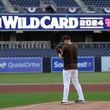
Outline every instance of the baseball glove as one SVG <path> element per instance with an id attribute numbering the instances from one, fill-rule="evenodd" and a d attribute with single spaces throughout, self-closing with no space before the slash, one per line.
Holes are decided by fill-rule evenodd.
<path id="1" fill-rule="evenodd" d="M 58 54 L 62 54 L 62 47 L 58 45 L 55 49 L 56 53 Z"/>

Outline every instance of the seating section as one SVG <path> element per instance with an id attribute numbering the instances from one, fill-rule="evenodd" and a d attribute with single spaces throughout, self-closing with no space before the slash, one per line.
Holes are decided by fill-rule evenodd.
<path id="1" fill-rule="evenodd" d="M 48 57 L 57 56 L 54 50 L 50 49 L 1 49 L 0 52 L 0 57 Z"/>
<path id="2" fill-rule="evenodd" d="M 0 52 L 0 57 L 56 57 L 57 55 L 54 50 L 50 49 L 1 49 Z M 110 48 L 79 48 L 78 55 L 79 56 L 93 56 L 97 57 L 104 56 L 110 56 Z"/>
<path id="3" fill-rule="evenodd" d="M 32 9 L 32 7 L 36 8 L 35 12 L 38 13 L 42 12 L 43 14 L 42 8 L 44 8 L 39 6 L 41 5 L 42 7 L 42 4 L 51 5 L 49 4 L 55 5 L 53 6 L 58 8 L 58 13 L 59 12 L 60 12 L 59 10 L 62 9 L 60 10 L 64 10 L 62 11 L 61 12 L 65 12 L 63 11 L 65 10 L 69 8 L 70 7 L 76 7 L 74 8 L 79 7 L 77 3 L 73 0 L 43 0 L 45 1 L 39 0 L 9 0 L 12 5 L 14 6 L 15 10 L 21 12 L 21 13 L 25 13 L 30 12 L 28 8 L 31 7 Z"/>
<path id="4" fill-rule="evenodd" d="M 30 6 L 28 7 L 33 6 L 34 7 L 39 5 L 40 4 L 40 0 L 10 0 L 10 2 L 14 5 L 18 6 L 18 5 L 22 7 L 27 7 Z M 76 8 L 78 6 L 76 2 L 73 0 L 53 0 L 55 2 L 57 6 L 63 7 L 61 6 L 71 7 L 75 6 Z M 49 0 L 51 1 L 53 1 L 51 0 Z"/>
<path id="5" fill-rule="evenodd" d="M 11 4 L 15 6 L 26 7 L 35 7 L 39 6 L 40 3 L 39 0 L 10 0 Z"/>
<path id="6" fill-rule="evenodd" d="M 110 48 L 80 48 L 78 54 L 80 56 L 93 56 L 97 57 L 104 56 L 110 56 Z"/>
<path id="7" fill-rule="evenodd" d="M 40 0 L 11 0 L 9 1 L 13 4 L 12 5 L 16 6 L 25 7 L 35 7 L 40 5 Z M 102 7 L 110 7 L 110 0 L 82 0 L 85 4 L 89 6 Z M 73 0 L 48 0 L 50 1 L 54 1 L 58 7 L 78 7 L 78 4 Z"/>
<path id="8" fill-rule="evenodd" d="M 74 7 L 77 8 L 77 13 L 83 13 L 80 7 L 76 1 L 74 0 L 46 0 L 48 1 L 44 0 L 45 1 L 39 0 L 8 0 L 12 5 L 13 7 L 14 5 L 15 10 L 22 13 L 22 12 L 25 13 L 30 12 L 28 9 L 28 7 L 31 7 L 31 10 L 34 10 L 32 7 L 36 8 L 35 12 L 37 13 L 41 13 L 42 12 L 43 14 L 42 7 L 39 6 L 43 6 L 40 4 L 46 3 L 47 6 L 47 4 L 51 4 L 56 5 L 54 6 L 58 8 L 57 12 L 60 13 L 60 11 L 63 13 L 68 12 L 68 8 L 70 7 Z M 86 5 L 90 7 L 88 8 L 93 7 L 94 9 L 98 14 L 99 11 L 99 9 L 98 11 L 99 7 L 101 9 L 101 8 L 103 9 L 103 7 L 108 7 L 109 9 L 110 5 L 110 0 L 82 0 L 85 4 Z M 2 2 L 2 0 L 0 0 L 0 12 L 5 12 L 6 10 Z M 104 13 L 103 10 L 101 10 L 100 11 L 100 13 Z M 97 10 L 98 10 L 97 12 L 96 10 Z"/>
<path id="9" fill-rule="evenodd" d="M 73 0 L 54 0 L 57 6 L 62 7 L 78 7 L 77 3 Z"/>
<path id="10" fill-rule="evenodd" d="M 89 6 L 102 7 L 110 7 L 110 0 L 83 0 L 85 4 Z"/>
<path id="11" fill-rule="evenodd" d="M 0 43 L 0 57 L 56 57 L 57 55 L 54 49 L 51 49 L 51 42 L 49 41 L 19 41 L 11 42 L 3 41 L 1 42 Z M 78 56 L 92 56 L 96 57 L 105 56 L 110 56 L 110 43 L 103 43 L 105 42 L 99 43 L 95 42 L 91 43 L 83 43 L 79 42 L 79 44 L 77 41 L 78 48 L 79 46 L 78 52 Z"/>
<path id="12" fill-rule="evenodd" d="M 6 10 L 4 5 L 1 0 L 0 1 L 0 13 L 6 12 Z"/>

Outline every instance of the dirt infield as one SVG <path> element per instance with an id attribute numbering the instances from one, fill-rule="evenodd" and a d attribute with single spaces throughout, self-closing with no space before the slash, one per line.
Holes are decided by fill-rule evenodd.
<path id="1" fill-rule="evenodd" d="M 85 102 L 85 104 L 76 104 L 73 102 L 69 103 L 71 104 L 66 105 L 62 105 L 58 102 L 54 102 L 56 103 L 49 103 L 43 104 L 31 105 L 19 107 L 8 108 L 6 109 L 0 109 L 3 110 L 110 110 L 110 102 Z"/>
<path id="2" fill-rule="evenodd" d="M 59 92 L 63 91 L 63 85 L 59 85 L 53 84 L 55 85 L 0 85 L 0 93 L 17 93 L 32 92 Z M 110 84 L 83 84 L 82 87 L 84 91 L 110 91 Z M 74 91 L 75 90 L 73 86 L 71 84 L 70 91 Z"/>

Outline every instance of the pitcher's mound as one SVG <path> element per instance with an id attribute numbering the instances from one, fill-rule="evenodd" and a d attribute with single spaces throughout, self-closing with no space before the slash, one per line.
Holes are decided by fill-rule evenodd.
<path id="1" fill-rule="evenodd" d="M 41 104 L 32 105 L 19 107 L 16 107 L 4 109 L 1 110 L 110 110 L 110 102 L 98 101 L 100 102 L 85 102 L 85 104 L 76 104 L 73 102 L 71 102 L 67 105 L 62 105 L 58 102 L 49 103 Z"/>

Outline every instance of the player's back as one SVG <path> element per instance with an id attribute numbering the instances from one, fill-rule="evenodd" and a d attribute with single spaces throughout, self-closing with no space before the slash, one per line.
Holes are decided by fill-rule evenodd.
<path id="1" fill-rule="evenodd" d="M 64 64 L 64 68 L 65 70 L 72 69 L 77 69 L 77 46 L 74 44 L 67 44 L 63 46 L 63 54 Z"/>

